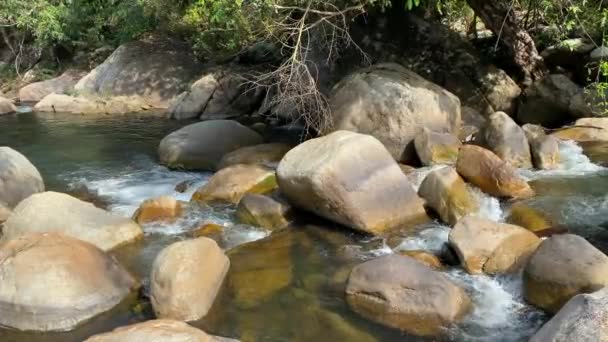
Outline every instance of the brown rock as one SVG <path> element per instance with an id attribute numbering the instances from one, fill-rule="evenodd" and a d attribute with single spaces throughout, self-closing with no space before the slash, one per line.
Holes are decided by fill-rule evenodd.
<path id="1" fill-rule="evenodd" d="M 274 172 L 266 168 L 255 165 L 241 165 L 239 164 L 222 169 L 212 176 L 207 183 L 199 188 L 192 196 L 192 201 L 201 202 L 225 202 L 237 204 L 246 193 L 266 193 L 271 191 L 277 187 L 276 178 Z"/>
<path id="2" fill-rule="evenodd" d="M 408 250 L 406 251 L 400 251 L 399 254 L 410 257 L 433 269 L 438 270 L 444 268 L 439 258 L 435 255 L 426 251 L 420 250 Z"/>
<path id="3" fill-rule="evenodd" d="M 133 220 L 140 224 L 156 221 L 173 221 L 181 215 L 183 211 L 181 203 L 173 198 L 168 196 L 162 196 L 154 199 L 149 199 L 143 202 L 133 216 Z"/>
<path id="4" fill-rule="evenodd" d="M 15 106 L 11 100 L 5 98 L 0 95 L 0 115 L 11 114 L 16 112 L 17 110 L 16 106 Z"/>
<path id="5" fill-rule="evenodd" d="M 238 342 L 237 340 L 209 335 L 202 331 L 180 321 L 165 319 L 157 319 L 117 328 L 111 332 L 95 335 L 84 341 L 87 342 L 231 342 L 229 341 Z"/>
<path id="6" fill-rule="evenodd" d="M 510 209 L 510 213 L 507 219 L 507 221 L 513 224 L 518 225 L 527 229 L 534 232 L 545 230 L 553 226 L 552 222 L 548 216 L 538 210 L 527 205 L 523 203 L 518 203 L 513 205 Z"/>
<path id="7" fill-rule="evenodd" d="M 247 194 L 240 201 L 237 208 L 236 215 L 241 223 L 257 226 L 273 230 L 287 227 L 289 224 L 289 218 L 291 211 L 291 206 L 264 195 L 252 194 Z"/>
<path id="8" fill-rule="evenodd" d="M 222 157 L 217 168 L 219 169 L 238 164 L 255 164 L 273 168 L 276 167 L 284 155 L 291 149 L 290 145 L 279 143 L 268 143 L 270 144 L 253 145 L 255 146 L 244 147 L 229 153 Z"/>
<path id="9" fill-rule="evenodd" d="M 418 156 L 423 165 L 428 166 L 439 164 L 454 164 L 457 159 L 459 150 L 462 145 L 458 138 L 451 134 L 439 133 L 433 132 L 425 128 L 417 135 L 414 141 L 415 148 Z"/>

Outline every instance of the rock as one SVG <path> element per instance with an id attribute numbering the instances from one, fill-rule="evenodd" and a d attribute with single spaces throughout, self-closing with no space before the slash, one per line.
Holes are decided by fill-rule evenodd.
<path id="1" fill-rule="evenodd" d="M 540 240 L 535 234 L 519 226 L 494 222 L 489 220 L 472 216 L 467 216 L 460 220 L 450 232 L 449 237 L 449 243 L 455 250 L 464 269 L 471 274 L 485 273 L 489 274 L 510 273 L 516 272 L 523 267 L 530 256 L 538 247 Z"/>
<path id="2" fill-rule="evenodd" d="M 7 241 L 29 233 L 44 232 L 58 232 L 93 244 L 105 251 L 110 250 L 143 237 L 143 232 L 140 226 L 133 221 L 110 213 L 91 204 L 62 193 L 52 192 L 46 192 L 35 194 L 24 200 L 15 207 L 13 213 L 5 223 L 2 240 Z"/>
<path id="3" fill-rule="evenodd" d="M 211 307 L 219 291 L 230 266 L 229 259 L 213 240 L 203 237 L 195 239 L 182 241 L 174 243 L 162 250 L 155 260 L 152 268 L 151 281 L 151 294 L 150 298 L 157 317 L 189 321 L 199 320 L 206 315 Z"/>
<path id="4" fill-rule="evenodd" d="M 486 126 L 487 121 L 486 117 L 482 115 L 479 111 L 473 108 L 466 106 L 461 107 L 462 122 L 464 126 L 472 126 L 478 128 L 480 130 Z"/>
<path id="5" fill-rule="evenodd" d="M 29 84 L 19 90 L 18 96 L 20 101 L 25 102 L 38 102 L 48 95 L 53 93 L 56 94 L 67 94 L 73 91 L 76 84 L 80 79 L 86 75 L 86 72 L 74 69 L 68 69 L 63 74 L 58 77 L 43 81 Z"/>
<path id="6" fill-rule="evenodd" d="M 479 204 L 476 198 L 453 167 L 445 167 L 429 173 L 424 180 L 421 185 L 418 192 L 419 196 L 425 199 L 427 205 L 437 212 L 441 220 L 453 226 L 460 218 L 469 214 L 476 213 L 479 209 Z"/>
<path id="7" fill-rule="evenodd" d="M 572 140 L 578 142 L 603 141 L 608 141 L 608 118 L 583 118 L 576 121 L 575 125 L 572 127 L 558 130 L 550 135 L 562 140 Z"/>
<path id="8" fill-rule="evenodd" d="M 540 126 L 529 124 L 525 124 L 522 128 L 526 134 L 527 139 L 529 143 L 532 156 L 532 160 L 535 168 L 543 170 L 550 170 L 558 168 L 560 160 L 559 151 L 559 141 L 556 137 L 545 134 L 544 129 Z"/>
<path id="9" fill-rule="evenodd" d="M 424 336 L 434 336 L 439 334 L 448 326 L 460 320 L 468 310 L 470 305 L 470 300 L 464 291 L 442 274 L 409 257 L 394 254 L 377 258 L 354 267 L 349 277 L 346 290 L 346 299 L 351 309 L 366 318 L 383 325 L 401 330 L 409 334 Z"/>
<path id="10" fill-rule="evenodd" d="M 248 84 L 245 76 L 237 70 L 214 70 L 209 72 L 191 85 L 190 90 L 183 93 L 173 101 L 168 111 L 171 118 L 180 119 L 186 119 L 199 117 L 202 119 L 209 119 L 231 117 L 237 117 L 252 114 L 263 100 L 263 92 L 261 88 L 253 88 Z"/>
<path id="11" fill-rule="evenodd" d="M 5 98 L 0 95 L 0 116 L 2 115 L 15 113 L 17 110 L 16 106 L 15 106 L 11 100 Z"/>
<path id="12" fill-rule="evenodd" d="M 543 231 L 555 226 L 549 217 L 540 211 L 524 203 L 516 203 L 510 208 L 510 212 L 507 218 L 507 222 L 523 227 L 533 232 Z"/>
<path id="13" fill-rule="evenodd" d="M 192 231 L 190 235 L 194 238 L 203 237 L 207 237 L 212 238 L 217 241 L 223 233 L 225 227 L 219 224 L 209 222 L 205 222 L 197 228 Z"/>
<path id="14" fill-rule="evenodd" d="M 173 221 L 181 215 L 183 211 L 181 203 L 173 198 L 168 196 L 162 196 L 157 198 L 144 201 L 133 215 L 133 220 L 140 224 L 156 221 Z"/>
<path id="15" fill-rule="evenodd" d="M 423 165 L 428 166 L 439 164 L 455 164 L 458 156 L 458 151 L 462 145 L 458 138 L 452 134 L 448 134 L 432 132 L 425 128 L 417 135 L 414 141 L 416 152 Z"/>
<path id="16" fill-rule="evenodd" d="M 55 94 L 50 94 L 45 97 L 32 108 L 36 112 L 68 113 L 81 115 L 84 114 L 124 114 L 144 111 L 150 109 L 148 105 L 135 97 L 113 97 L 109 98 L 77 97 L 67 95 Z"/>
<path id="17" fill-rule="evenodd" d="M 581 237 L 570 234 L 555 235 L 543 241 L 537 251 L 533 254 L 524 270 L 524 294 L 527 301 L 551 313 L 556 313 L 569 300 L 574 296 L 581 293 L 590 293 L 608 285 L 608 257 L 603 253 Z"/>
<path id="18" fill-rule="evenodd" d="M 380 64 L 354 73 L 339 82 L 333 89 L 329 100 L 332 111 L 331 125 L 323 130 L 324 133 L 341 130 L 347 130 L 372 135 L 382 142 L 396 160 L 407 162 L 413 158 L 414 154 L 412 141 L 425 128 L 435 132 L 456 134 L 460 125 L 460 102 L 457 97 L 437 85 L 427 81 L 415 73 L 396 64 Z"/>
<path id="19" fill-rule="evenodd" d="M 429 267 L 433 269 L 438 270 L 444 268 L 439 258 L 435 255 L 431 253 L 425 251 L 419 250 L 408 250 L 406 251 L 400 251 L 399 254 L 410 257 Z"/>
<path id="20" fill-rule="evenodd" d="M 122 45 L 117 49 L 100 65 L 95 68 L 75 85 L 75 89 L 80 95 L 109 97 L 120 96 L 136 97 L 143 103 L 155 108 L 168 108 L 173 98 L 180 94 L 184 89 L 202 69 L 187 44 L 173 40 L 152 38 L 147 40 L 133 41 Z"/>
<path id="21" fill-rule="evenodd" d="M 255 165 L 244 165 L 239 164 L 222 169 L 210 178 L 208 182 L 199 188 L 192 196 L 192 201 L 201 202 L 225 202 L 237 204 L 245 194 L 252 193 L 264 194 L 271 191 L 277 187 L 276 177 L 273 171 L 263 167 Z"/>
<path id="22" fill-rule="evenodd" d="M 590 54 L 590 60 L 595 62 L 598 61 L 606 60 L 608 57 L 608 47 L 602 46 L 595 48 Z"/>
<path id="23" fill-rule="evenodd" d="M 466 145 L 461 148 L 456 167 L 459 174 L 466 180 L 478 187 L 483 191 L 493 196 L 500 197 L 522 198 L 529 197 L 535 194 L 528 184 L 517 172 L 512 166 L 503 161 L 492 152 L 478 146 L 470 145 Z"/>
<path id="24" fill-rule="evenodd" d="M 240 308 L 251 308 L 259 305 L 279 291 L 287 287 L 291 284 L 293 276 L 293 267 L 291 255 L 291 248 L 294 243 L 293 235 L 284 230 L 263 239 L 241 245 L 227 252 L 232 265 L 230 269 L 228 279 L 231 289 L 234 294 L 233 299 Z"/>
<path id="25" fill-rule="evenodd" d="M 589 294 L 581 294 L 577 295 L 567 302 L 564 307 L 532 337 L 529 342 L 575 342 L 608 341 L 608 289 L 605 288 L 596 292 Z"/>
<path id="26" fill-rule="evenodd" d="M 481 87 L 477 90 L 482 92 L 484 100 L 489 104 L 494 112 L 502 111 L 511 114 L 515 112 L 517 101 L 521 94 L 522 90 L 512 78 L 503 70 L 491 65 L 481 67 L 479 73 L 480 73 L 478 81 Z"/>
<path id="27" fill-rule="evenodd" d="M 408 179 L 383 145 L 372 136 L 345 131 L 338 131 L 326 136 L 306 141 L 288 152 L 281 161 L 277 169 L 277 178 L 282 194 L 295 206 L 351 228 L 368 233 L 379 234 L 408 223 L 418 222 L 427 219 L 422 200 L 417 196 Z"/>
<path id="28" fill-rule="evenodd" d="M 0 235 L 2 231 L 1 224 L 1 223 L 5 222 L 11 214 L 12 212 L 10 209 L 5 206 L 1 204 L 0 205 Z"/>
<path id="29" fill-rule="evenodd" d="M 582 38 L 574 38 L 572 39 L 567 39 L 542 51 L 541 55 L 550 69 L 555 70 L 560 67 L 568 70 L 572 70 L 577 74 L 581 73 L 586 60 L 590 52 L 594 49 L 595 45 Z"/>
<path id="30" fill-rule="evenodd" d="M 262 143 L 263 139 L 259 134 L 235 121 L 227 120 L 211 120 L 188 125 L 168 135 L 161 141 L 158 152 L 161 164 L 172 168 L 193 169 L 215 171 L 222 157 L 228 153 L 243 147 L 255 145 Z"/>
<path id="31" fill-rule="evenodd" d="M 179 193 L 185 193 L 191 185 L 192 186 L 195 182 L 196 181 L 192 179 L 190 180 L 182 181 L 175 186 L 174 190 Z"/>
<path id="32" fill-rule="evenodd" d="M 89 338 L 84 342 L 180 342 L 239 342 L 237 340 L 209 335 L 204 332 L 189 325 L 181 321 L 165 319 L 155 319 L 118 328 L 110 332 L 96 335 Z"/>
<path id="33" fill-rule="evenodd" d="M 3 205 L 10 209 L 14 208 L 19 202 L 33 194 L 44 191 L 45 187 L 42 177 L 36 168 L 25 156 L 9 147 L 5 146 L 0 146 L 0 205 Z"/>
<path id="34" fill-rule="evenodd" d="M 237 208 L 236 215 L 241 223 L 257 226 L 272 230 L 284 228 L 289 225 L 289 217 L 291 213 L 291 206 L 264 195 L 252 194 L 246 194 L 240 201 Z"/>
<path id="35" fill-rule="evenodd" d="M 496 155 L 506 162 L 517 168 L 531 168 L 532 166 L 530 147 L 524 131 L 504 112 L 497 112 L 489 116 L 488 124 L 485 129 L 484 136 L 486 144 Z"/>
<path id="36" fill-rule="evenodd" d="M 0 317 L 0 325 L 21 330 L 48 331 L 63 331 L 72 330 L 81 323 L 112 308 L 126 298 L 138 285 L 135 279 L 121 267 L 115 259 L 109 256 L 93 245 L 73 238 L 53 233 L 36 233 L 19 237 L 0 245 L 0 273 L 2 277 L 0 284 L 0 306 L 2 310 Z"/>
<path id="37" fill-rule="evenodd" d="M 241 148 L 224 155 L 220 161 L 218 167 L 220 169 L 237 164 L 256 164 L 272 168 L 276 167 L 285 154 L 292 148 L 290 145 L 279 143 L 269 143 L 267 144 L 255 145 Z"/>

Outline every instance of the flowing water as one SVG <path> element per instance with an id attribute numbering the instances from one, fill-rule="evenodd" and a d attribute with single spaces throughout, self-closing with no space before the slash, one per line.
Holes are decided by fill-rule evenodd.
<path id="1" fill-rule="evenodd" d="M 144 288 L 138 296 L 70 332 L 60 333 L 29 333 L 0 328 L 0 342 L 81 341 L 88 336 L 124 325 L 155 318 L 147 297 L 148 279 L 152 262 L 161 249 L 173 242 L 190 237 L 192 230 L 205 223 L 213 222 L 225 227 L 223 233 L 213 236 L 228 253 L 231 260 L 231 269 L 220 294 L 208 316 L 194 325 L 214 334 L 255 341 L 423 341 L 362 319 L 348 309 L 344 299 L 344 283 L 353 265 L 380 255 L 406 250 L 439 251 L 448 238 L 449 227 L 436 223 L 406 228 L 388 241 L 359 235 L 312 217 L 301 217 L 294 228 L 273 234 L 258 228 L 237 224 L 233 217 L 234 208 L 229 206 L 189 208 L 183 218 L 171 224 L 149 224 L 144 226 L 145 240 L 113 252 L 115 256 L 143 282 Z M 48 189 L 93 197 L 108 209 L 120 215 L 130 216 L 142 200 L 166 194 L 187 201 L 194 190 L 208 179 L 208 173 L 170 171 L 156 163 L 156 148 L 162 136 L 188 123 L 133 116 L 115 117 L 64 116 L 23 113 L 18 115 L 0 117 L 0 145 L 12 146 L 28 157 L 42 173 Z M 561 145 L 562 165 L 558 171 L 521 173 L 531 180 L 539 195 L 527 202 L 589 240 L 604 251 L 608 251 L 608 174 L 601 165 L 608 159 L 605 146 L 585 146 L 593 161 L 584 155 L 582 148 L 572 143 Z M 525 341 L 548 319 L 543 313 L 526 304 L 521 294 L 521 274 L 495 277 L 468 275 L 458 268 L 449 268 L 445 273 L 465 288 L 474 302 L 474 309 L 459 325 L 454 327 L 438 340 L 463 341 Z M 483 206 L 478 215 L 502 221 L 510 206 L 475 190 Z M 174 186 L 183 181 L 190 182 L 186 193 L 175 193 Z M 417 186 L 429 170 L 418 173 Z"/>

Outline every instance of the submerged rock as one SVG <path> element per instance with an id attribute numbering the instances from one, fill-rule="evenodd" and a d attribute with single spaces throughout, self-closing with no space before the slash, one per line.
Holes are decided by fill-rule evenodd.
<path id="1" fill-rule="evenodd" d="M 445 328 L 458 321 L 465 315 L 470 306 L 470 300 L 465 291 L 456 285 L 444 275 L 407 256 L 395 255 L 388 255 L 366 262 L 355 267 L 349 276 L 346 291 L 346 298 L 351 309 L 366 318 L 386 326 L 398 329 L 410 334 L 425 336 L 433 336 L 441 334 Z"/>
<path id="2" fill-rule="evenodd" d="M 39 194 L 35 194 L 24 200 L 14 209 L 13 213 L 5 223 L 3 234 L 3 241 L 10 240 L 26 234 L 37 232 L 58 232 L 93 244 L 105 251 L 110 250 L 143 237 L 143 232 L 140 226 L 130 219 L 115 215 L 88 203 L 65 194 L 54 192 L 45 192 Z"/>
<path id="3" fill-rule="evenodd" d="M 341 130 L 346 130 L 372 135 L 382 142 L 396 160 L 406 162 L 414 157 L 414 147 L 412 143 L 415 137 L 425 128 L 436 132 L 457 134 L 461 123 L 459 98 L 437 85 L 426 80 L 415 73 L 397 64 L 380 64 L 356 72 L 340 81 L 333 89 L 329 100 L 332 111 L 331 124 L 323 133 Z"/>
<path id="4" fill-rule="evenodd" d="M 590 293 L 608 285 L 608 257 L 583 238 L 572 234 L 555 235 L 543 241 L 537 251 L 533 254 L 524 270 L 524 292 L 526 300 L 543 309 L 552 313 L 559 311 L 562 306 L 575 295 L 582 293 Z"/>
<path id="5" fill-rule="evenodd" d="M 519 226 L 494 222 L 486 219 L 468 216 L 460 220 L 450 232 L 449 237 L 449 244 L 454 248 L 463 267 L 466 271 L 472 274 L 486 273 L 491 274 L 516 272 L 524 266 L 530 256 L 536 249 L 540 243 L 540 239 L 533 233 Z"/>
<path id="6" fill-rule="evenodd" d="M 418 197 L 407 178 L 382 144 L 372 136 L 345 131 L 338 131 L 326 136 L 307 141 L 288 152 L 282 160 L 277 169 L 277 177 L 281 191 L 293 205 L 356 230 L 374 234 L 380 234 L 405 224 L 427 220 L 422 200 Z"/>
<path id="7" fill-rule="evenodd" d="M 485 128 L 484 136 L 486 144 L 494 153 L 504 161 L 517 168 L 531 168 L 532 166 L 530 147 L 524 131 L 504 112 L 497 112 L 489 116 L 489 120 Z"/>
<path id="8" fill-rule="evenodd" d="M 196 239 L 176 242 L 162 250 L 155 260 L 152 268 L 151 281 L 151 301 L 157 317 L 189 321 L 197 320 L 205 316 L 211 307 L 229 269 L 230 261 L 214 240 L 202 237 Z"/>
<path id="9" fill-rule="evenodd" d="M 17 110 L 16 106 L 14 105 L 13 101 L 12 101 L 1 96 L 1 93 L 0 96 L 0 115 L 11 114 L 16 112 Z"/>
<path id="10" fill-rule="evenodd" d="M 274 171 L 268 169 L 257 165 L 245 165 L 239 164 L 222 169 L 212 176 L 207 183 L 200 187 L 192 196 L 192 201 L 207 203 L 212 202 L 224 202 L 237 204 L 245 194 L 252 193 L 256 193 L 260 194 L 269 192 L 277 187 L 276 178 Z"/>
<path id="11" fill-rule="evenodd" d="M 25 156 L 9 147 L 4 146 L 0 146 L 0 205 L 4 205 L 9 209 L 14 208 L 19 202 L 33 194 L 44 191 L 45 187 L 42 177 L 36 168 Z"/>
<path id="12" fill-rule="evenodd" d="M 82 77 L 86 75 L 85 71 L 73 69 L 67 69 L 64 73 L 57 77 L 39 82 L 31 83 L 19 90 L 18 96 L 20 101 L 25 102 L 38 102 L 48 95 L 53 93 L 56 94 L 66 94 L 73 91 L 76 84 Z"/>
<path id="13" fill-rule="evenodd" d="M 155 319 L 118 328 L 110 332 L 95 335 L 84 341 L 87 342 L 239 342 L 237 340 L 209 335 L 204 332 L 189 325 L 181 321 L 165 319 Z"/>
<path id="14" fill-rule="evenodd" d="M 144 201 L 133 215 L 133 220 L 140 224 L 156 221 L 173 221 L 181 215 L 183 211 L 182 204 L 173 198 L 168 196 L 162 196 L 157 198 Z"/>
<path id="15" fill-rule="evenodd" d="M 577 295 L 568 301 L 561 310 L 532 337 L 529 342 L 586 342 L 597 341 L 599 342 L 608 340 L 608 289 L 605 288 L 596 292 L 589 294 L 581 294 Z"/>
<path id="16" fill-rule="evenodd" d="M 264 140 L 258 133 L 233 120 L 210 120 L 189 125 L 169 134 L 160 143 L 158 152 L 161 164 L 165 165 L 171 168 L 175 168 L 213 171 L 217 169 L 221 158 L 228 153 L 243 147 L 261 144 Z"/>
<path id="17" fill-rule="evenodd" d="M 136 280 L 119 265 L 117 261 L 93 245 L 70 237 L 52 233 L 24 235 L 0 245 L 0 273 L 2 277 L 0 284 L 0 306 L 2 310 L 0 317 L 0 325 L 22 330 L 47 331 L 59 330 L 64 331 L 73 329 L 81 323 L 117 305 L 138 286 Z"/>
<path id="18" fill-rule="evenodd" d="M 492 152 L 481 147 L 472 145 L 466 145 L 461 148 L 457 163 L 457 171 L 465 179 L 478 187 L 483 191 L 493 196 L 501 197 L 522 198 L 533 196 L 534 193 L 528 184 L 517 172 L 512 166 L 502 160 Z"/>
<path id="19" fill-rule="evenodd" d="M 279 143 L 270 143 L 245 147 L 244 147 L 229 153 L 223 156 L 219 163 L 218 168 L 219 169 L 238 164 L 255 164 L 270 167 L 276 167 L 285 154 L 292 148 L 290 145 Z"/>
<path id="20" fill-rule="evenodd" d="M 289 224 L 289 217 L 291 213 L 291 207 L 289 204 L 279 201 L 267 196 L 255 194 L 246 194 L 240 201 L 237 208 L 236 215 L 240 222 L 246 224 L 262 227 L 268 229 L 279 229 L 287 227 Z"/>
<path id="21" fill-rule="evenodd" d="M 414 142 L 416 152 L 423 165 L 428 166 L 439 164 L 455 164 L 458 156 L 458 151 L 462 145 L 459 139 L 455 135 L 444 133 L 439 133 L 433 132 L 425 128 L 415 137 Z"/>
<path id="22" fill-rule="evenodd" d="M 426 176 L 420 187 L 418 192 L 419 196 L 426 200 L 427 205 L 437 212 L 442 220 L 450 225 L 454 225 L 462 217 L 479 211 L 479 204 L 476 198 L 467 186 L 464 181 L 452 167 L 445 167 L 438 170 L 433 171 Z"/>

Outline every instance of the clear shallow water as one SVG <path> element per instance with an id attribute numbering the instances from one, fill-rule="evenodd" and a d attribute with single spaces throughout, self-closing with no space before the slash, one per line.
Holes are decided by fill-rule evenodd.
<path id="1" fill-rule="evenodd" d="M 434 223 L 418 227 L 407 227 L 389 241 L 361 236 L 324 222 L 312 222 L 313 218 L 304 217 L 301 225 L 285 232 L 269 236 L 268 231 L 234 223 L 232 207 L 191 207 L 182 218 L 170 224 L 151 224 L 144 226 L 145 240 L 116 251 L 115 256 L 145 284 L 141 296 L 130 301 L 68 333 L 33 334 L 0 329 L 0 341 L 80 341 L 93 334 L 154 317 L 146 296 L 150 267 L 157 253 L 170 243 L 191 237 L 191 231 L 203 223 L 214 222 L 225 227 L 224 233 L 217 238 L 218 243 L 228 249 L 232 265 L 227 281 L 210 314 L 204 320 L 192 323 L 211 333 L 254 341 L 418 341 L 423 339 L 407 336 L 362 319 L 349 310 L 344 300 L 344 282 L 353 265 L 378 256 L 399 251 L 424 249 L 437 252 L 447 240 L 449 227 Z M 118 117 L 47 116 L 28 113 L 0 118 L 0 145 L 8 145 L 22 152 L 40 169 L 49 190 L 70 191 L 83 186 L 104 199 L 110 211 L 129 217 L 142 200 L 166 194 L 187 201 L 194 190 L 211 175 L 204 173 L 170 171 L 156 163 L 156 147 L 163 136 L 185 124 L 156 118 Z M 607 251 L 608 175 L 584 156 L 578 146 L 567 143 L 562 146 L 563 166 L 559 171 L 523 173 L 530 179 L 539 196 L 528 201 Z M 548 318 L 522 301 L 520 274 L 501 277 L 472 276 L 455 267 L 445 272 L 468 291 L 475 305 L 474 310 L 459 324 L 438 340 L 463 341 L 524 341 Z M 509 206 L 476 190 L 482 204 L 479 215 L 502 221 Z M 191 182 L 186 194 L 175 193 L 174 186 L 183 181 Z M 595 147 L 595 158 L 602 158 L 601 148 Z M 428 170 L 419 175 L 418 186 Z M 245 243 L 265 238 L 253 244 Z"/>

